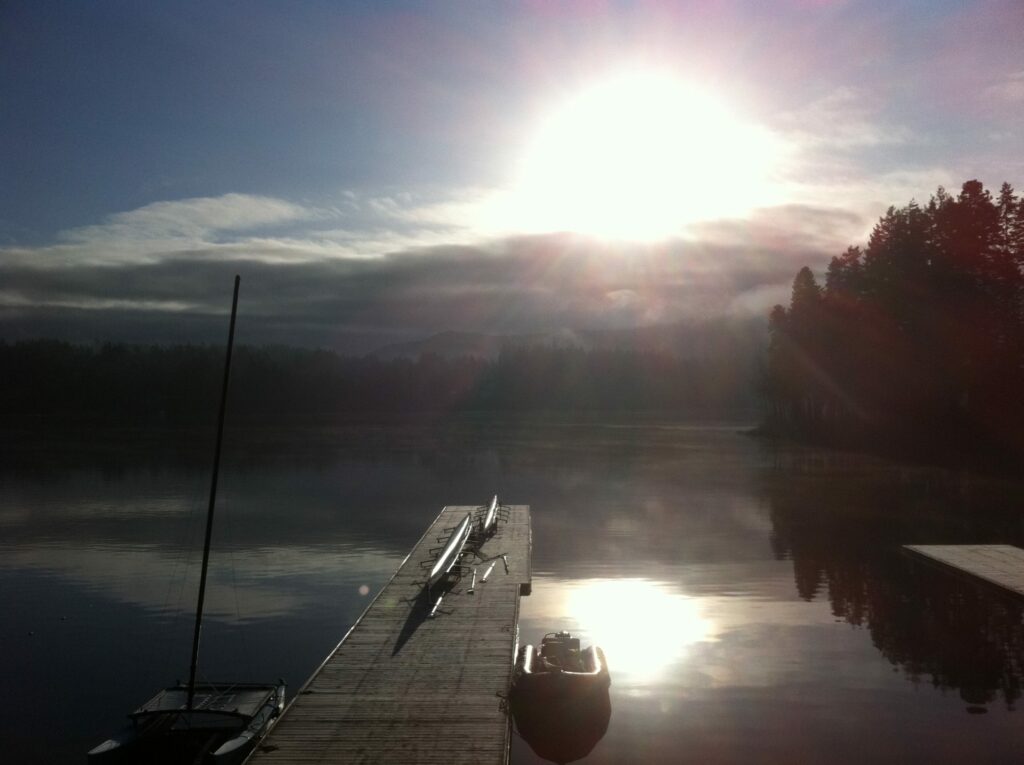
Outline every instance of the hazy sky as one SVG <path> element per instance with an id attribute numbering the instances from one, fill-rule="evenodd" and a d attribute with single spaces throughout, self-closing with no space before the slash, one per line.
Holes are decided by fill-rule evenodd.
<path id="1" fill-rule="evenodd" d="M 362 349 L 387 340 L 448 329 L 508 332 L 624 326 L 762 310 L 784 297 L 799 265 L 820 266 L 848 245 L 861 242 L 884 209 L 976 177 L 995 191 L 1003 180 L 1024 186 L 1024 2 L 1003 2 L 581 2 L 577 3 L 67 2 L 5 0 L 0 6 L 0 337 L 190 341 L 220 336 L 234 271 L 243 274 L 242 329 L 247 342 L 286 342 Z"/>

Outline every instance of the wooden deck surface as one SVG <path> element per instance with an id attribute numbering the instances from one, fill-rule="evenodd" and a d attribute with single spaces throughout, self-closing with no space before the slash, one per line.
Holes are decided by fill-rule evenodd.
<path id="1" fill-rule="evenodd" d="M 965 574 L 981 579 L 1019 596 L 1024 597 L 1024 549 L 1008 545 L 906 545 L 904 549 Z"/>
<path id="2" fill-rule="evenodd" d="M 529 506 L 512 506 L 494 535 L 464 560 L 479 565 L 475 593 L 470 595 L 471 573 L 452 586 L 434 618 L 426 617 L 432 605 L 423 594 L 423 583 L 434 556 L 430 551 L 474 507 L 446 506 L 393 577 L 298 694 L 258 750 L 246 762 L 255 765 L 275 765 L 307 763 L 506 763 L 512 727 L 506 697 L 514 658 L 520 595 L 530 593 L 531 524 Z M 478 561 L 506 553 L 509 573 L 499 557 L 486 584 L 480 580 L 490 564 Z"/>

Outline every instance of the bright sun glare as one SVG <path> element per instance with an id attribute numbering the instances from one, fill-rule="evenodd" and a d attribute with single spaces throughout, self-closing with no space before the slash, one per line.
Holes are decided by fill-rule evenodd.
<path id="1" fill-rule="evenodd" d="M 673 591 L 669 586 L 643 579 L 623 579 L 619 580 L 592 580 L 569 590 L 566 596 L 565 613 L 578 624 L 590 639 L 604 650 L 610 667 L 618 675 L 642 680 L 652 678 L 682 656 L 685 648 L 697 642 L 713 640 L 714 625 L 702 612 L 699 601 Z"/>
<path id="2" fill-rule="evenodd" d="M 667 74 L 645 71 L 618 75 L 595 84 L 553 110 L 540 125 L 520 164 L 517 183 L 502 217 L 512 217 L 520 228 L 535 231 L 565 230 L 611 238 L 647 241 L 677 233 L 689 222 L 734 215 L 773 201 L 772 173 L 780 158 L 781 144 L 767 131 L 743 120 L 714 96 Z"/>

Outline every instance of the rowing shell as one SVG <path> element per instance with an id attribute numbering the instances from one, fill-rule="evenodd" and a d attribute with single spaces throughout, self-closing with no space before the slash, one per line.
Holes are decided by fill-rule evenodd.
<path id="1" fill-rule="evenodd" d="M 453 533 L 431 569 L 427 583 L 428 590 L 448 573 L 454 565 L 462 551 L 471 530 L 471 517 L 468 512 Z"/>
<path id="2" fill-rule="evenodd" d="M 498 503 L 498 497 L 496 494 L 491 501 L 485 514 L 481 521 L 480 528 L 480 532 L 481 536 L 485 536 L 492 532 L 496 522 Z"/>

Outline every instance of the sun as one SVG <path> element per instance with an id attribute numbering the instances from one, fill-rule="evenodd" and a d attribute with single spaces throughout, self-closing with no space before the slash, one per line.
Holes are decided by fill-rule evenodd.
<path id="1" fill-rule="evenodd" d="M 670 74 L 650 71 L 630 71 L 603 79 L 554 107 L 538 126 L 519 164 L 507 212 L 523 230 L 571 231 L 611 238 L 647 241 L 679 233 L 687 223 L 739 214 L 773 201 L 772 176 L 781 155 L 781 144 L 769 131 L 743 119 L 718 97 Z"/>

